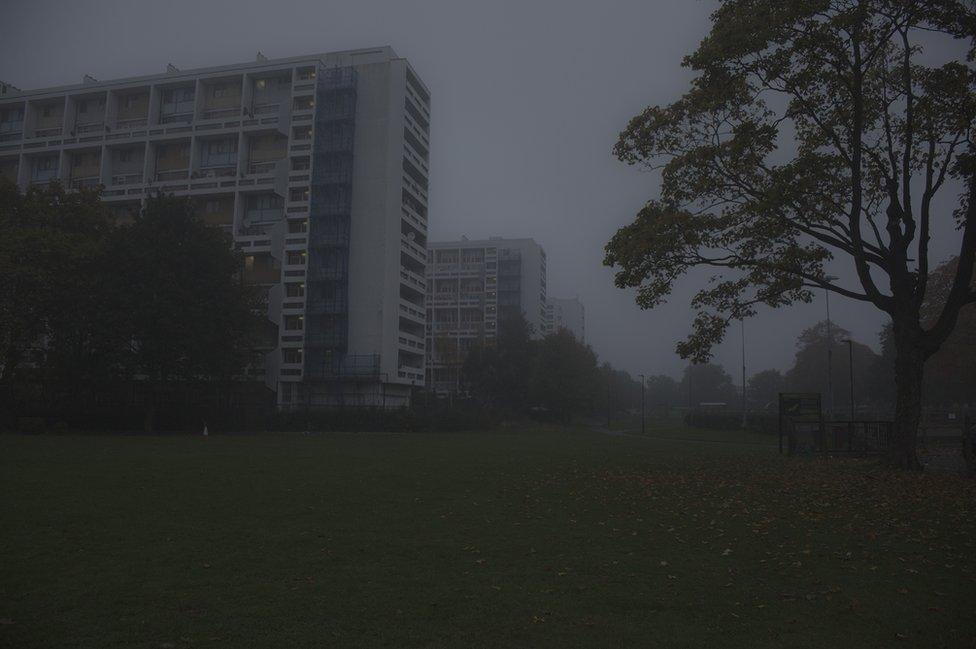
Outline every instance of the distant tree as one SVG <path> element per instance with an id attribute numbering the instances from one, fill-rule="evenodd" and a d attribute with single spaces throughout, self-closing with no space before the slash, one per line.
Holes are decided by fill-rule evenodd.
<path id="1" fill-rule="evenodd" d="M 709 363 L 687 365 L 685 369 L 679 387 L 680 398 L 692 407 L 697 407 L 703 403 L 724 403 L 731 407 L 738 403 L 739 398 L 731 377 L 720 365 Z"/>
<path id="2" fill-rule="evenodd" d="M 777 405 L 780 393 L 786 391 L 786 380 L 782 373 L 775 369 L 768 369 L 757 373 L 748 379 L 747 398 L 761 408 L 771 404 Z"/>
<path id="3" fill-rule="evenodd" d="M 0 385 L 10 386 L 19 382 L 21 372 L 28 367 L 33 381 L 45 385 L 46 397 L 80 393 L 99 367 L 101 339 L 95 326 L 101 309 L 99 265 L 111 227 L 111 219 L 97 191 L 65 192 L 58 182 L 44 188 L 32 187 L 22 194 L 14 184 L 0 179 L 0 336 Z"/>
<path id="4" fill-rule="evenodd" d="M 595 389 L 598 384 L 596 356 L 591 349 L 566 330 L 562 329 L 540 340 L 532 364 L 530 390 L 533 405 L 540 405 L 559 419 L 568 420 L 575 416 L 591 412 L 596 396 Z"/>
<path id="5" fill-rule="evenodd" d="M 107 256 L 114 271 L 106 276 L 104 289 L 108 299 L 104 315 L 106 326 L 116 332 L 118 344 L 123 350 L 119 360 L 127 375 L 145 382 L 147 396 L 146 429 L 152 431 L 159 392 L 172 381 L 228 379 L 240 371 L 246 362 L 257 321 L 253 293 L 241 281 L 242 259 L 232 248 L 228 236 L 218 229 L 206 226 L 196 214 L 191 200 L 159 195 L 148 199 L 143 211 L 132 224 L 116 229 L 109 243 Z"/>
<path id="6" fill-rule="evenodd" d="M 646 397 L 646 404 L 648 409 L 661 411 L 666 413 L 669 409 L 682 403 L 680 393 L 679 385 L 677 381 L 671 377 L 666 375 L 652 375 L 647 377 L 645 383 Z"/>
<path id="7" fill-rule="evenodd" d="M 490 404 L 516 411 L 524 411 L 528 403 L 529 385 L 532 359 L 535 353 L 535 342 L 531 338 L 531 327 L 522 314 L 506 316 L 500 321 L 497 336 L 493 343 L 477 345 L 468 352 L 463 365 L 463 376 L 469 389 Z"/>
<path id="8" fill-rule="evenodd" d="M 845 341 L 851 339 L 851 333 L 833 323 L 822 321 L 803 331 L 798 337 L 796 344 L 797 349 L 793 367 L 786 373 L 786 381 L 790 391 L 809 392 L 820 392 L 823 396 L 823 405 L 826 409 L 831 403 L 831 396 L 827 391 L 831 388 L 834 408 L 844 414 L 850 406 L 850 351 Z M 862 397 L 870 383 L 879 356 L 866 345 L 855 342 L 853 346 L 855 377 L 855 387 L 860 386 Z M 830 355 L 830 386 L 828 386 L 828 351 Z"/>
<path id="9" fill-rule="evenodd" d="M 634 223 L 620 230 L 607 245 L 606 264 L 617 267 L 616 285 L 638 288 L 637 302 L 650 309 L 668 298 L 676 280 L 691 268 L 709 268 L 714 280 L 691 301 L 698 312 L 690 338 L 677 346 L 682 357 L 705 361 L 731 321 L 755 315 L 757 305 L 780 307 L 809 300 L 821 289 L 871 304 L 892 318 L 897 409 L 890 461 L 905 468 L 919 468 L 916 447 L 924 364 L 951 335 L 963 306 L 976 300 L 970 284 L 976 251 L 976 157 L 972 134 L 976 115 L 976 72 L 959 56 L 922 52 L 921 42 L 941 38 L 969 48 L 969 62 L 976 58 L 976 7 L 970 2 L 947 0 L 724 0 L 712 16 L 712 31 L 684 63 L 697 74 L 688 93 L 670 106 L 649 108 L 633 119 L 621 134 L 615 150 L 620 160 L 661 170 L 661 198 L 645 205 Z M 932 227 L 958 232 L 959 263 L 937 317 L 927 325 L 921 316 L 930 269 L 929 244 Z M 827 263 L 838 257 L 849 263 L 858 278 L 854 286 L 830 276 Z M 956 211 L 932 210 L 939 190 L 962 187 Z"/>

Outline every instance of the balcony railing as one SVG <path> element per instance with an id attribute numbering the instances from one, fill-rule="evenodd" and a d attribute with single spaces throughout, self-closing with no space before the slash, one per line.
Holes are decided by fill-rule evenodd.
<path id="1" fill-rule="evenodd" d="M 220 119 L 239 116 L 241 113 L 241 109 L 237 108 L 221 108 L 217 109 L 205 109 L 200 116 L 202 120 Z"/>
<path id="2" fill-rule="evenodd" d="M 251 111 L 252 115 L 259 115 L 264 114 L 277 113 L 281 105 L 280 103 L 265 103 L 263 104 L 254 104 Z"/>
<path id="3" fill-rule="evenodd" d="M 245 211 L 245 218 L 249 224 L 254 225 L 261 223 L 272 223 L 280 221 L 283 217 L 283 211 L 279 208 L 250 208 Z"/>
<path id="4" fill-rule="evenodd" d="M 128 185 L 141 184 L 143 177 L 141 173 L 134 173 L 132 174 L 119 174 L 112 176 L 110 181 L 111 185 Z"/>
<path id="5" fill-rule="evenodd" d="M 188 178 L 189 174 L 189 169 L 183 169 L 181 170 L 169 170 L 157 172 L 155 178 L 158 181 L 179 180 Z"/>
<path id="6" fill-rule="evenodd" d="M 61 135 L 62 131 L 62 127 L 55 127 L 51 128 L 35 129 L 34 132 L 34 137 L 42 138 L 47 137 L 51 137 Z"/>
<path id="7" fill-rule="evenodd" d="M 23 133 L 23 121 L 11 121 L 9 122 L 0 122 L 0 141 L 6 141 L 22 139 Z"/>
<path id="8" fill-rule="evenodd" d="M 100 184 L 100 178 L 97 176 L 90 176 L 88 177 L 84 177 L 72 178 L 70 181 L 70 187 L 73 189 L 88 189 L 96 187 Z"/>
<path id="9" fill-rule="evenodd" d="M 225 165 L 219 166 L 206 167 L 194 172 L 191 177 L 192 179 L 211 178 L 235 176 L 237 172 L 236 165 Z"/>
<path id="10" fill-rule="evenodd" d="M 95 123 L 76 124 L 75 131 L 78 134 L 101 132 L 105 130 L 105 125 L 101 122 Z"/>
<path id="11" fill-rule="evenodd" d="M 161 115 L 159 120 L 160 124 L 176 123 L 181 122 L 188 123 L 193 120 L 193 112 L 188 112 L 186 113 L 176 113 Z"/>
<path id="12" fill-rule="evenodd" d="M 137 118 L 133 119 L 119 120 L 116 125 L 116 128 L 120 130 L 125 130 L 144 127 L 147 127 L 147 118 Z"/>
<path id="13" fill-rule="evenodd" d="M 247 167 L 247 174 L 260 174 L 273 173 L 276 167 L 277 161 L 267 161 L 265 162 L 250 162 Z"/>

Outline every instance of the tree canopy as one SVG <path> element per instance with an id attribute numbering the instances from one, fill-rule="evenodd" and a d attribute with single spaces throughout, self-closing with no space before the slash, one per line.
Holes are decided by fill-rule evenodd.
<path id="1" fill-rule="evenodd" d="M 891 316 L 898 353 L 896 372 L 899 407 L 896 430 L 904 464 L 914 464 L 914 444 L 923 364 L 953 330 L 961 307 L 976 300 L 969 283 L 976 253 L 976 187 L 973 127 L 976 116 L 976 75 L 974 71 L 976 14 L 972 4 L 950 0 L 725 0 L 713 15 L 711 32 L 683 63 L 697 74 L 688 93 L 670 105 L 649 107 L 630 121 L 614 149 L 620 160 L 660 171 L 661 196 L 647 203 L 632 224 L 621 229 L 607 245 L 605 263 L 616 268 L 616 285 L 637 289 L 637 303 L 648 309 L 667 299 L 677 278 L 695 267 L 714 269 L 714 276 L 691 300 L 697 313 L 690 336 L 677 345 L 680 355 L 705 362 L 732 320 L 754 315 L 760 305 L 773 308 L 811 300 L 815 290 L 825 289 L 873 305 Z M 934 228 L 959 234 L 959 264 L 939 316 L 924 325 L 920 316 L 930 273 L 929 242 Z M 941 39 L 968 53 L 934 62 L 922 56 L 922 41 Z M 961 195 L 954 210 L 935 211 L 935 197 L 953 186 Z M 832 275 L 832 264 L 846 259 L 856 280 L 846 281 Z"/>

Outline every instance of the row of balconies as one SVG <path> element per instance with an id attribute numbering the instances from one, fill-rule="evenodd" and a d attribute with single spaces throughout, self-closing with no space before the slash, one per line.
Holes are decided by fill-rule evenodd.
<path id="1" fill-rule="evenodd" d="M 123 186 L 182 180 L 212 179 L 287 174 L 285 138 L 276 137 L 276 142 L 266 143 L 267 135 L 242 138 L 248 157 L 238 160 L 238 137 L 216 139 L 198 138 L 191 144 L 191 140 L 171 140 L 125 145 L 29 154 L 0 159 L 0 174 L 18 184 L 43 183 L 59 178 L 72 187 L 95 186 L 101 184 L 107 187 Z M 278 189 L 284 191 L 283 183 Z"/>
<path id="2" fill-rule="evenodd" d="M 68 134 L 75 135 L 197 121 L 210 121 L 280 114 L 310 114 L 315 110 L 314 85 L 314 68 L 305 68 L 167 83 L 122 89 L 81 91 L 54 98 L 10 100 L 0 103 L 0 142 L 34 138 L 50 138 Z M 344 106 L 337 106 L 335 110 L 345 110 Z"/>

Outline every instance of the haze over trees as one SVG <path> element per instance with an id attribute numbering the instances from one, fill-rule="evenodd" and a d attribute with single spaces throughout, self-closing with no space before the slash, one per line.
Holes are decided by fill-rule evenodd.
<path id="1" fill-rule="evenodd" d="M 648 202 L 632 224 L 621 229 L 607 245 L 605 263 L 616 268 L 616 286 L 638 288 L 638 305 L 649 309 L 666 300 L 676 279 L 692 268 L 716 269 L 713 280 L 691 300 L 697 314 L 691 335 L 676 347 L 682 356 L 705 362 L 732 320 L 753 316 L 759 306 L 780 307 L 811 300 L 815 291 L 826 290 L 873 305 L 890 316 L 896 399 L 891 462 L 905 468 L 919 468 L 916 450 L 924 364 L 952 334 L 963 306 L 976 301 L 970 282 L 976 253 L 976 154 L 972 138 L 976 104 L 976 76 L 971 65 L 975 54 L 976 12 L 971 3 L 948 0 L 726 0 L 712 16 L 712 31 L 683 63 L 697 74 L 688 93 L 671 105 L 650 107 L 630 121 L 614 149 L 621 161 L 661 170 L 661 196 Z M 933 318 L 923 314 L 932 266 L 928 245 L 934 228 L 957 232 L 958 262 Z M 968 59 L 922 60 L 922 38 L 951 40 L 968 50 Z M 952 212 L 933 209 L 939 191 L 960 195 Z M 849 283 L 831 275 L 834 261 L 850 267 L 857 279 Z"/>

